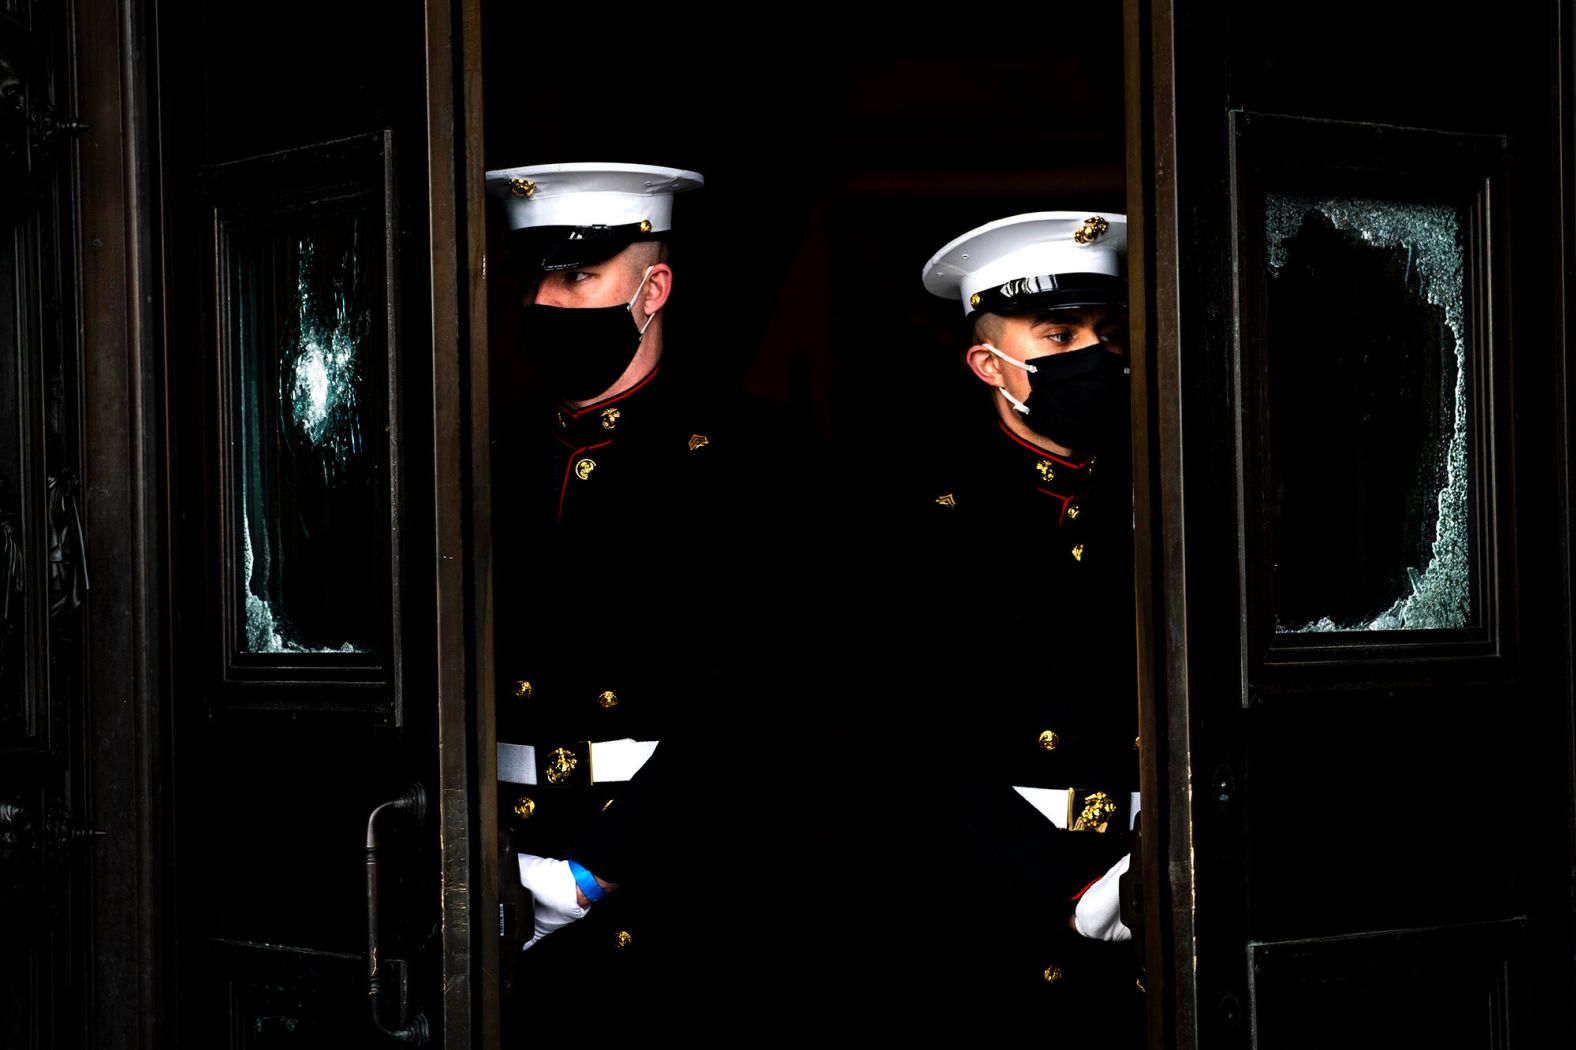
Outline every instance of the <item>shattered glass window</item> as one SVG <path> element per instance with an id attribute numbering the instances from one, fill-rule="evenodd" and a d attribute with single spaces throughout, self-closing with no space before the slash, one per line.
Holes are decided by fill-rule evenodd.
<path id="1" fill-rule="evenodd" d="M 376 317 L 380 305 L 377 226 L 365 214 L 351 213 L 231 236 L 233 343 L 237 355 L 239 452 L 236 494 L 243 651 L 255 653 L 359 653 L 373 651 L 388 589 L 387 523 L 378 483 L 387 476 L 382 384 L 386 357 Z"/>
<path id="2" fill-rule="evenodd" d="M 1278 633 L 1463 628 L 1472 621 L 1467 339 L 1463 301 L 1464 245 L 1461 216 L 1450 206 L 1271 194 L 1268 203 L 1268 349 L 1274 614 Z"/>

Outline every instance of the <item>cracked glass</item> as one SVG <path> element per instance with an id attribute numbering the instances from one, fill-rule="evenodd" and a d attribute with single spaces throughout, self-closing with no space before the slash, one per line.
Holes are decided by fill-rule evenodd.
<path id="1" fill-rule="evenodd" d="M 238 462 L 234 471 L 242 650 L 251 653 L 366 653 L 374 649 L 388 575 L 381 544 L 368 539 L 388 533 L 377 482 L 386 475 L 385 430 L 377 391 L 385 360 L 376 322 L 379 276 L 374 270 L 378 242 L 365 215 L 352 213 L 231 236 L 233 341 L 238 360 Z"/>
<path id="2" fill-rule="evenodd" d="M 1277 633 L 1301 633 L 1462 628 L 1472 623 L 1468 342 L 1463 299 L 1465 245 L 1458 210 L 1444 205 L 1271 194 L 1268 203 L 1268 351 L 1274 616 Z"/>

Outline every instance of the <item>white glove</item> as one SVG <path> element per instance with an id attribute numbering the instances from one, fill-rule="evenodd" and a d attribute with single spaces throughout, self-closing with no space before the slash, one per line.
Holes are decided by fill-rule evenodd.
<path id="1" fill-rule="evenodd" d="M 577 905 L 577 885 L 567 860 L 548 858 L 523 853 L 518 855 L 521 883 L 532 893 L 534 900 L 534 936 L 522 946 L 522 950 L 528 949 L 549 934 L 586 915 L 590 908 Z"/>
<path id="2" fill-rule="evenodd" d="M 1101 878 L 1085 890 L 1078 900 L 1074 915 L 1075 928 L 1083 937 L 1104 941 L 1131 941 L 1131 930 L 1121 921 L 1119 879 L 1129 869 L 1130 854 L 1124 856 Z"/>

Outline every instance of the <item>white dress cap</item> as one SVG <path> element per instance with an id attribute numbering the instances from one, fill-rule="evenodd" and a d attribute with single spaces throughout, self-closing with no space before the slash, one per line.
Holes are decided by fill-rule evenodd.
<path id="1" fill-rule="evenodd" d="M 1009 216 L 970 230 L 936 252 L 926 264 L 922 275 L 925 288 L 936 296 L 961 299 L 966 316 L 981 311 L 1020 313 L 1056 307 L 1125 301 L 1126 220 L 1123 214 L 1078 211 L 1046 211 Z"/>
<path id="2" fill-rule="evenodd" d="M 659 233 L 671 230 L 673 195 L 702 187 L 704 180 L 700 173 L 667 167 L 623 163 L 579 162 L 534 165 L 486 171 L 487 191 L 504 201 L 510 230 L 540 227 L 640 226 L 642 233 Z"/>

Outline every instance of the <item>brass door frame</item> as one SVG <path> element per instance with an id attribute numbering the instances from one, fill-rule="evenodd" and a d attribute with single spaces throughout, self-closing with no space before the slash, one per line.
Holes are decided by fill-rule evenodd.
<path id="1" fill-rule="evenodd" d="M 491 521 L 482 132 L 481 16 L 479 0 L 426 4 L 428 135 L 432 310 L 434 455 L 433 500 L 436 538 L 437 694 L 440 783 L 437 810 L 441 847 L 445 1046 L 452 1049 L 498 1046 L 498 944 L 493 917 L 498 913 L 495 777 L 491 619 Z"/>

